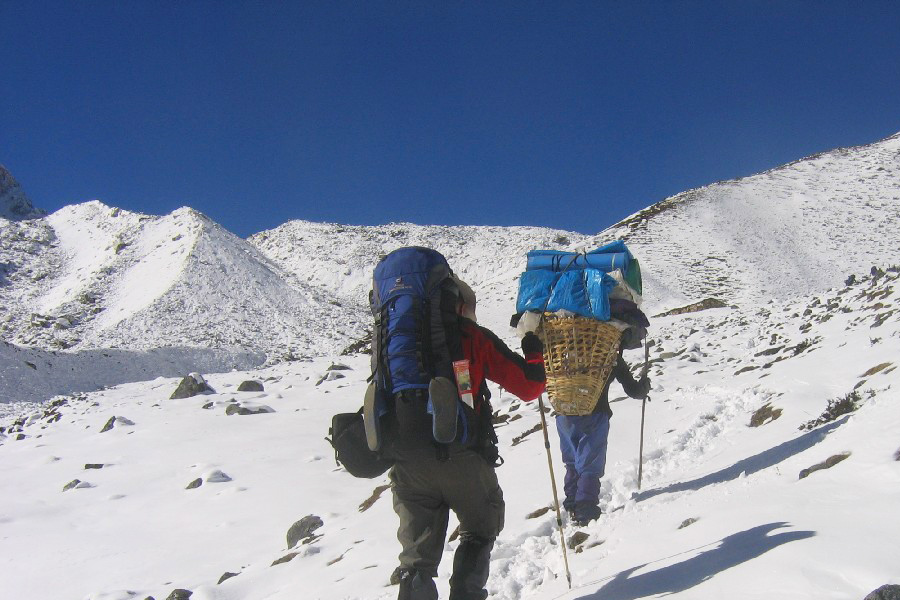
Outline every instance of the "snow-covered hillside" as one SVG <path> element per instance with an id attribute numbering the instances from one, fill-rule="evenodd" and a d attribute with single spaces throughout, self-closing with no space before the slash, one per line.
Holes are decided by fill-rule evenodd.
<path id="1" fill-rule="evenodd" d="M 900 521 L 893 517 L 900 499 L 900 369 L 900 313 L 895 292 L 900 273 L 889 270 L 831 290 L 751 307 L 722 308 L 655 319 L 651 334 L 658 342 L 651 354 L 652 399 L 647 407 L 642 488 L 636 489 L 641 403 L 623 398 L 617 384 L 611 391 L 613 417 L 608 470 L 601 495 L 607 514 L 586 528 L 564 524 L 574 588 L 568 591 L 555 519 L 547 463 L 537 408 L 493 387 L 503 465 L 498 471 L 507 504 L 506 526 L 493 551 L 488 587 L 493 600 L 631 600 L 665 595 L 675 600 L 718 600 L 722 598 L 860 599 L 882 584 L 900 585 Z M 116 600 L 180 598 L 195 600 L 389 600 L 398 592 L 389 582 L 399 548 L 387 479 L 357 480 L 335 465 L 324 437 L 333 413 L 358 409 L 369 373 L 366 355 L 285 363 L 257 371 L 206 375 L 214 392 L 181 400 L 170 400 L 177 378 L 127 384 L 89 394 L 61 397 L 32 416 L 5 425 L 0 440 L 0 586 L 3 596 L 20 600 Z M 449 541 L 441 564 L 439 588 L 444 599 L 456 541 Z M 312 530 L 291 548 L 285 538 L 290 527 L 304 519 Z M 552 418 L 553 461 L 560 481 L 561 465 Z M 244 379 L 262 383 L 263 391 L 237 391 Z M 625 355 L 637 367 L 642 352 Z M 835 415 L 834 405 L 843 404 L 850 412 Z"/>
<path id="2" fill-rule="evenodd" d="M 638 252 L 648 284 L 648 295 L 666 305 L 712 297 L 731 303 L 763 302 L 770 298 L 784 299 L 837 286 L 851 273 L 867 272 L 873 265 L 900 264 L 900 138 L 900 133 L 874 144 L 853 148 L 843 148 L 811 157 L 753 176 L 688 191 L 649 207 L 602 233 L 598 239 L 623 238 Z"/>
<path id="3" fill-rule="evenodd" d="M 479 296 L 481 321 L 494 329 L 504 326 L 513 310 L 517 283 L 528 249 L 589 249 L 615 239 L 624 239 L 641 260 L 646 289 L 644 310 L 651 315 L 708 298 L 745 306 L 812 293 L 838 284 L 850 274 L 900 262 L 896 233 L 900 215 L 900 134 L 872 145 L 832 151 L 741 180 L 719 183 L 668 198 L 597 234 L 587 235 L 534 227 L 446 227 L 403 224 L 352 226 L 293 221 L 244 241 L 189 207 L 164 216 L 141 215 L 91 202 L 69 206 L 41 219 L 13 178 L 4 170 L 1 177 L 6 213 L 0 216 L 0 339 L 18 347 L 68 353 L 113 349 L 132 352 L 148 378 L 169 373 L 156 368 L 160 361 L 140 354 L 152 349 L 174 348 L 172 362 L 207 364 L 211 356 L 225 356 L 219 370 L 251 364 L 245 361 L 262 353 L 271 365 L 285 359 L 334 355 L 363 338 L 370 323 L 366 302 L 371 271 L 380 256 L 401 245 L 425 245 L 445 253 L 456 272 L 472 284 Z M 33 386 L 0 384 L 2 400 L 42 399 L 45 380 L 33 372 Z M 95 385 L 120 383 L 115 377 Z"/>
<path id="4" fill-rule="evenodd" d="M 373 269 L 381 257 L 397 248 L 407 246 L 423 246 L 436 249 L 446 256 L 453 270 L 476 290 L 482 319 L 493 325 L 507 323 L 514 310 L 518 277 L 524 268 L 526 252 L 536 248 L 570 249 L 586 240 L 587 236 L 564 231 L 530 227 L 446 226 L 426 226 L 403 223 L 380 226 L 353 226 L 292 221 L 278 228 L 251 236 L 248 240 L 284 269 L 323 293 L 336 295 L 342 305 L 355 307 L 363 319 L 371 320 L 367 302 Z"/>
<path id="5" fill-rule="evenodd" d="M 131 352 L 135 363 L 144 367 L 144 378 L 167 374 L 159 369 L 160 360 L 140 353 L 169 348 L 169 363 L 182 365 L 181 372 L 188 372 L 192 363 L 208 364 L 212 356 L 225 357 L 216 370 L 228 370 L 236 364 L 233 356 L 242 355 L 237 365 L 246 368 L 268 359 L 274 361 L 337 352 L 364 329 L 351 313 L 319 291 L 285 273 L 246 242 L 187 207 L 160 218 L 111 208 L 94 201 L 64 208 L 43 219 L 3 222 L 0 231 L 0 260 L 6 267 L 0 293 L 3 305 L 0 327 L 4 339 L 18 346 L 54 351 L 65 350 L 67 358 L 88 351 L 112 349 Z M 10 399 L 31 399 L 36 391 L 35 385 L 16 389 L 3 382 L 0 392 Z M 41 374 L 35 373 L 35 379 L 44 382 Z M 121 383 L 114 378 L 103 384 Z M 101 368 L 97 381 L 107 372 Z M 70 390 L 97 389 L 76 387 Z"/>

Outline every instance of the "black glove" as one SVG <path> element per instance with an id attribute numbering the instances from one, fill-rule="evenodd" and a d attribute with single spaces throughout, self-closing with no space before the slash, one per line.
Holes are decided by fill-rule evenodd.
<path id="1" fill-rule="evenodd" d="M 523 353 L 527 354 L 536 353 L 542 353 L 544 346 L 538 336 L 532 332 L 528 332 L 521 340 L 521 346 Z"/>
<path id="2" fill-rule="evenodd" d="M 638 381 L 639 391 L 639 395 L 636 397 L 640 399 L 647 398 L 651 389 L 651 383 L 649 378 L 645 375 Z"/>

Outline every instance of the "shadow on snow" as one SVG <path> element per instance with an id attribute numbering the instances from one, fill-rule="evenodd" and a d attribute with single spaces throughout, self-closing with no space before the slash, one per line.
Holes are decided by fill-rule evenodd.
<path id="1" fill-rule="evenodd" d="M 643 564 L 618 573 L 600 588 L 591 594 L 578 597 L 584 600 L 635 600 L 641 598 L 686 591 L 710 579 L 717 574 L 755 558 L 783 544 L 816 536 L 814 531 L 783 532 L 773 535 L 768 535 L 777 529 L 790 526 L 784 522 L 776 522 L 755 527 L 726 537 L 715 547 L 686 560 L 634 576 L 635 571 L 643 569 L 652 563 Z"/>
<path id="2" fill-rule="evenodd" d="M 647 490 L 634 494 L 632 498 L 637 501 L 646 500 L 661 494 L 685 491 L 696 491 L 704 487 L 736 479 L 743 473 L 750 475 L 775 465 L 789 458 L 805 451 L 820 442 L 829 434 L 850 418 L 846 416 L 841 419 L 811 431 L 756 455 L 741 460 L 729 467 L 693 480 L 682 482 L 674 483 L 664 487 Z"/>

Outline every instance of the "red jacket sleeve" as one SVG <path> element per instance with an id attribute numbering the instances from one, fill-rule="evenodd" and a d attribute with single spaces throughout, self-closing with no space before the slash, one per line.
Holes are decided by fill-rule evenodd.
<path id="1" fill-rule="evenodd" d="M 469 359 L 483 371 L 484 378 L 491 380 L 524 401 L 530 401 L 538 397 L 545 390 L 545 377 L 542 353 L 531 353 L 524 358 L 511 350 L 494 333 L 487 329 L 470 322 L 463 330 L 473 354 Z"/>

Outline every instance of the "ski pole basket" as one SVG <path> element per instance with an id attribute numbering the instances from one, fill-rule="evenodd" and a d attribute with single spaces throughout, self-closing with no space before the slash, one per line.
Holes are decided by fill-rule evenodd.
<path id="1" fill-rule="evenodd" d="M 622 333 L 615 327 L 603 321 L 578 316 L 559 317 L 551 313 L 545 313 L 537 333 L 544 344 L 544 358 L 547 394 L 555 411 L 561 415 L 578 416 L 590 414 L 594 409 L 606 382 L 616 362 Z"/>

